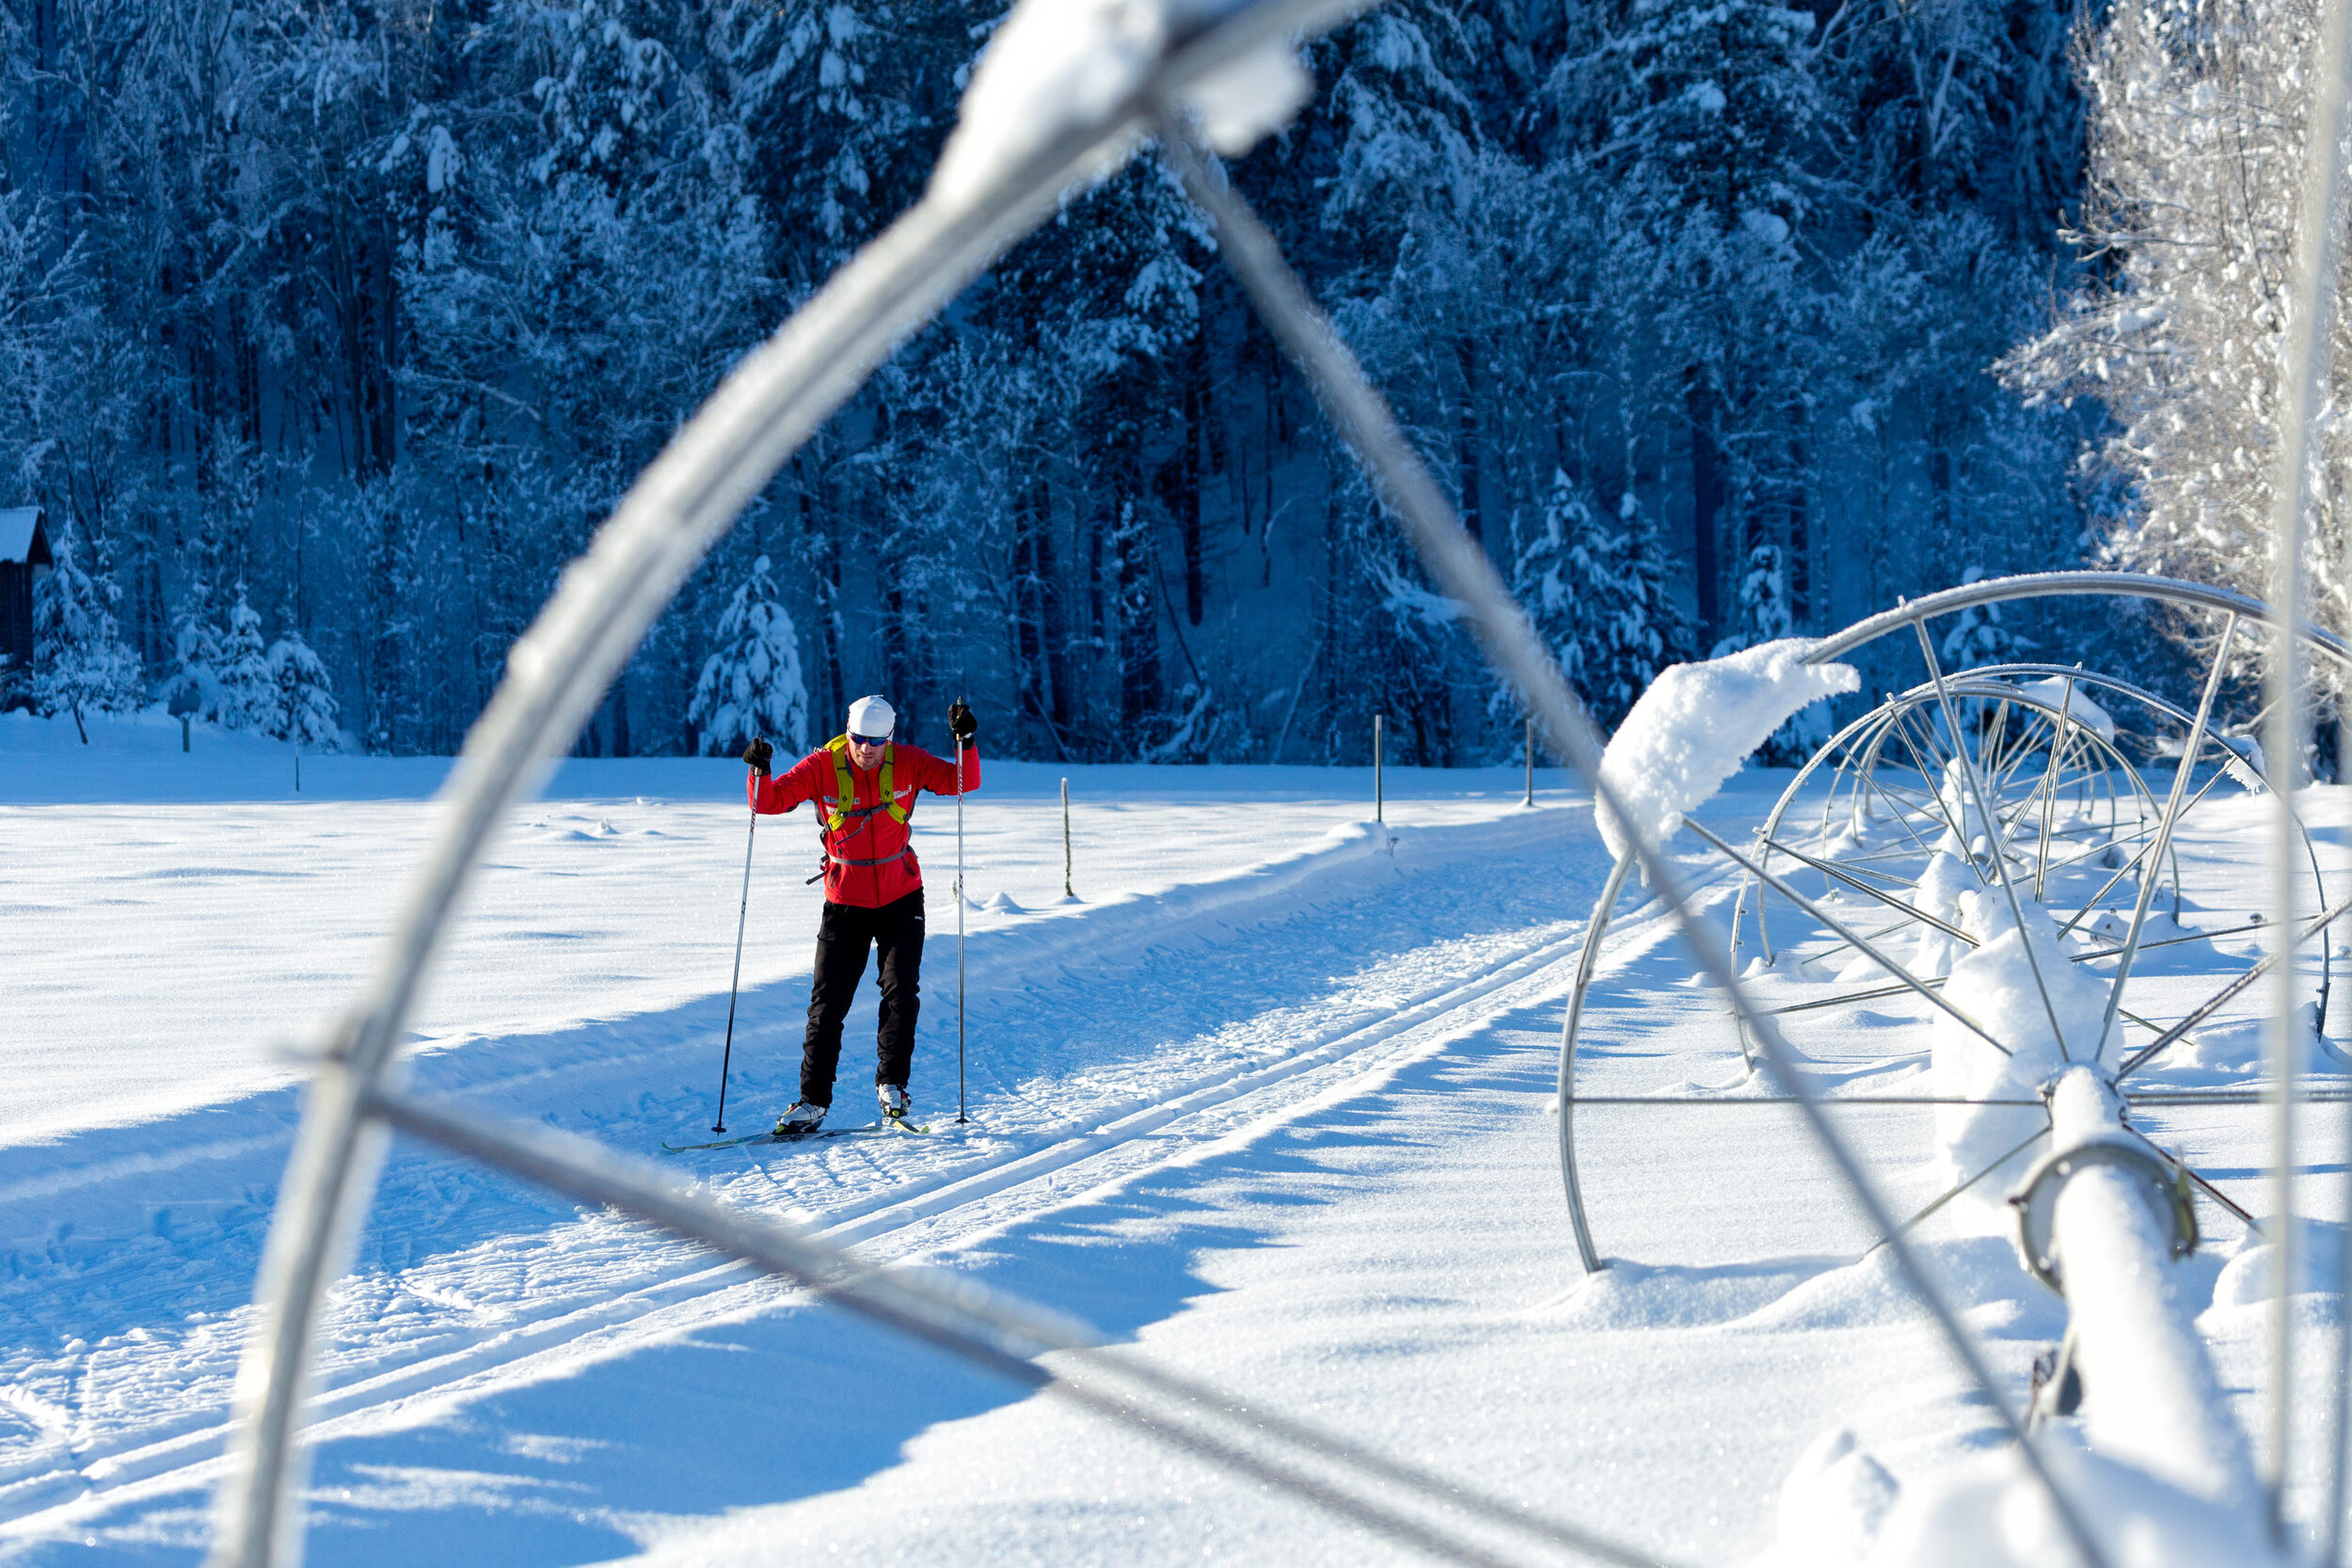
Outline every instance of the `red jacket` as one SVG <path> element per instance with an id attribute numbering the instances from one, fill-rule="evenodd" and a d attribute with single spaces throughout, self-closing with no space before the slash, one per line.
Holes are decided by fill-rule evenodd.
<path id="1" fill-rule="evenodd" d="M 825 894 L 829 902 L 866 908 L 880 908 L 922 888 L 921 875 L 906 820 L 921 789 L 947 797 L 958 793 L 957 765 L 912 746 L 893 745 L 885 751 L 883 765 L 873 771 L 859 769 L 847 756 L 845 738 L 838 738 L 778 775 L 749 774 L 748 790 L 752 810 L 763 814 L 787 813 L 804 801 L 816 801 L 825 853 Z M 980 767 L 976 746 L 963 747 L 961 786 L 966 792 L 979 785 Z M 844 815 L 838 799 L 842 768 L 850 782 L 851 809 Z M 887 771 L 899 811 L 895 817 L 882 795 L 882 779 Z"/>

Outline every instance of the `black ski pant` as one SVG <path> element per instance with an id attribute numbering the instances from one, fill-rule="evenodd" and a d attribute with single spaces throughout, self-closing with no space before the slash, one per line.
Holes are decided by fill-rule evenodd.
<path id="1" fill-rule="evenodd" d="M 907 1086 L 919 1007 L 919 975 L 925 934 L 924 896 L 920 888 L 889 904 L 872 909 L 826 901 L 820 920 L 802 1067 L 800 1099 L 810 1105 L 830 1106 L 841 1050 L 843 1023 L 866 963 L 869 947 L 879 951 L 880 1006 L 876 1085 Z"/>

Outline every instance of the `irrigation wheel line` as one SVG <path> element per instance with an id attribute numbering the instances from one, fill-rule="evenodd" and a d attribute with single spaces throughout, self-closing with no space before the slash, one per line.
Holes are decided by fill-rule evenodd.
<path id="1" fill-rule="evenodd" d="M 1593 792 L 1597 813 L 1622 826 L 1634 820 L 1601 770 L 1602 741 L 1594 721 L 1481 546 L 1472 539 L 1330 323 L 1290 270 L 1272 236 L 1227 183 L 1221 166 L 1194 145 L 1183 121 L 1172 113 L 1162 122 L 1162 148 L 1195 202 L 1216 226 L 1222 258 L 1242 282 L 1274 338 L 1312 386 L 1318 401 L 1439 588 L 1464 607 L 1464 617 L 1490 665 L 1517 690 L 1526 714 L 1544 728 L 1550 745 Z M 1668 907 L 1702 972 L 1727 997 L 1851 1197 L 1887 1238 L 1885 1247 L 1898 1271 L 1933 1321 L 1947 1353 L 2006 1433 L 2027 1477 L 2043 1497 L 2081 1563 L 2105 1568 L 2109 1560 L 2083 1513 L 2028 1438 L 2024 1419 L 1941 1284 L 1896 1228 L 1887 1200 L 1798 1071 L 1794 1051 L 1743 987 L 1726 949 L 1696 908 L 1681 869 L 1637 828 L 1629 830 L 1630 858 Z"/>
<path id="2" fill-rule="evenodd" d="M 2220 646 L 2201 676 L 2200 714 L 2113 676 L 2054 665 L 2007 665 L 1941 673 L 1845 725 L 1809 759 L 1774 804 L 1747 856 L 1716 840 L 1717 856 L 1747 869 L 1734 920 L 1735 942 L 1754 914 L 1760 949 L 1776 958 L 1763 909 L 1768 894 L 1798 911 L 1804 930 L 1783 945 L 1799 961 L 1865 951 L 1884 973 L 1930 1000 L 1942 976 L 1889 960 L 1871 940 L 1944 925 L 1903 906 L 1926 863 L 1965 825 L 1973 860 L 2017 861 L 2020 888 L 2039 892 L 2071 929 L 2099 916 L 2128 921 L 2126 930 L 2069 956 L 2078 962 L 2124 961 L 2141 950 L 2273 930 L 2266 920 L 2144 942 L 2154 889 L 2169 879 L 2178 909 L 2185 880 L 2176 830 L 2218 789 L 2271 792 L 2244 757 L 2201 723 L 2228 648 Z M 1895 633 L 1920 635 L 1932 615 L 2010 598 L 2123 594 L 2225 614 L 2242 631 L 2274 624 L 2265 608 L 2236 594 L 2163 580 L 2076 572 L 1976 584 L 1874 616 L 1820 644 L 1816 662 Z M 1577 1156 L 1577 1044 L 1590 1025 L 1597 955 L 1631 864 L 1621 862 L 1586 927 L 1587 949 L 1564 1019 L 1558 1103 L 1562 1178 L 1580 1260 L 1588 1271 L 1604 1266 Z M 2146 709 L 2151 736 L 2175 727 L 2187 733 L 2161 800 L 2125 753 L 2074 709 L 2076 689 L 2120 710 L 2131 702 Z M 2303 1004 L 2316 970 L 2318 1016 L 2324 1024 L 2332 965 L 2324 933 L 2348 908 L 2340 902 L 2298 934 L 2297 952 L 2318 941 L 2317 961 L 2233 963 L 2189 1018 L 2201 1021 L 2274 970 L 2289 974 Z M 2300 909 L 2327 909 L 2328 887 L 2309 832 L 2293 821 Z M 1844 1007 L 1899 989 L 1853 982 L 1820 985 L 1829 996 L 1771 1008 L 1773 1014 Z M 2109 1054 L 2137 1066 L 2186 1035 L 2186 1025 L 2163 1030 L 2126 1008 L 2121 1018 L 2153 1034 Z M 1823 883 L 1851 919 L 1858 906 L 1879 918 L 1849 926 L 1786 880 L 1788 869 Z M 1741 997 L 1729 995 L 1740 1046 L 1751 1068 L 1770 1065 Z M 2318 657 L 2350 664 L 2342 641 L 2311 629 L 2301 640 Z M 1881 1247 L 1899 1241 L 1953 1195 L 1947 1192 L 1903 1226 L 1879 1229 Z M 1792 823 L 1812 817 L 1812 795 L 1822 796 L 1815 839 L 1790 838 Z M 2252 1219 L 2193 1170 L 2184 1175 L 2243 1221 Z M 2061 680 L 2063 697 L 2023 690 L 2022 680 Z M 2109 894 L 2136 878 L 2129 903 L 2108 910 Z M 1965 760 L 1968 786 L 1955 801 L 1951 784 Z M 2214 764 L 2211 777 L 2193 788 L 2189 769 Z M 1879 776 L 1888 768 L 1916 770 L 1917 782 Z M 2081 795 L 2059 817 L 2058 795 Z M 1993 876 L 1976 866 L 1990 897 Z M 1869 1103 L 1862 1094 L 1830 1103 Z"/>
<path id="3" fill-rule="evenodd" d="M 2074 686 L 2124 697 L 2189 732 L 2195 718 L 2180 706 L 2126 682 L 2092 673 L 2042 665 L 2002 665 L 1971 671 L 1952 680 L 1955 698 L 2029 710 L 2036 718 L 2010 746 L 2019 767 L 2033 755 L 2073 744 L 2102 755 L 2102 777 L 2122 776 L 2140 809 L 2132 837 L 2122 837 L 2121 810 L 2110 812 L 2111 845 L 2122 848 L 2160 832 L 2165 815 L 2137 769 L 2115 745 L 2010 682 L 2019 676 L 2064 674 Z M 1886 801 L 1898 827 L 1910 827 L 1911 809 L 1874 780 L 1885 735 L 1904 715 L 1933 700 L 1931 688 L 1924 685 L 1892 698 L 1846 726 L 1805 763 L 1770 812 L 1760 832 L 1759 863 L 1769 868 L 1775 853 L 1804 863 L 1804 852 L 1786 842 L 1787 825 L 1791 810 L 1802 805 L 1806 786 L 1833 756 L 1838 756 L 1838 768 L 1821 800 L 1822 822 L 1816 838 L 1817 847 L 1831 844 L 1840 785 L 1851 788 L 1856 815 L 1871 794 Z M 2183 821 L 2220 785 L 2233 781 L 2248 793 L 2267 783 L 2223 740 L 2207 736 L 2200 750 L 2219 764 L 2204 785 L 2183 802 L 2176 817 Z M 2312 909 L 2326 907 L 2328 889 L 2309 831 L 2298 819 L 2296 825 L 2301 853 L 2314 887 Z M 2137 855 L 2121 867 L 2060 932 L 2074 929 L 2141 862 Z M 2035 872 L 2038 886 L 2050 869 L 2050 794 L 2041 795 L 2044 830 L 2036 839 Z M 1740 945 L 1756 880 L 1744 879 L 1733 919 L 1735 953 Z M 2180 911 L 2183 883 L 2177 843 L 2164 845 L 2176 919 Z M 2324 1019 L 2332 983 L 2332 954 L 2324 943 L 2319 950 L 2318 1003 Z M 1754 909 L 1757 942 L 1766 964 L 1775 960 L 1761 899 Z M 1865 736 L 1869 740 L 1861 756 L 1839 755 Z M 2046 745 L 2035 742 L 2046 725 L 2059 733 Z M 1931 856 L 1933 848 L 1910 829 L 1916 849 Z M 2004 845 L 2013 841 L 2022 813 L 2003 836 Z M 1911 850 L 1900 850 L 1873 860 L 1907 857 Z M 2070 740 L 2063 731 L 2083 732 Z"/>
<path id="4" fill-rule="evenodd" d="M 1838 788 L 1849 788 L 1855 814 L 1875 792 L 1892 814 L 1874 818 L 1909 833 L 1912 853 L 1926 859 L 1937 842 L 1921 834 L 1952 830 L 1951 817 L 1898 802 L 1874 781 L 1889 740 L 1913 715 L 1938 702 L 1934 682 L 1926 682 L 1888 699 L 1841 728 L 1807 759 L 1775 802 L 1757 835 L 1755 865 L 1742 879 L 1732 920 L 1735 957 L 1752 916 L 1766 962 L 1777 958 L 1765 924 L 1763 879 L 1775 852 L 1804 866 L 1806 858 L 1785 847 L 1787 824 L 1826 768 L 1833 773 L 1821 808 L 1820 845 L 1827 845 L 1836 830 Z M 2127 795 L 2139 804 L 2136 813 L 2109 809 L 2110 845 L 2142 844 L 2141 856 L 2125 862 L 2068 925 L 2078 922 L 2145 858 L 2149 841 L 2168 825 L 2156 797 L 2123 753 L 2087 724 L 2017 684 L 2020 680 L 2064 678 L 2071 693 L 2126 699 L 2145 708 L 2154 721 L 2194 732 L 2196 717 L 2185 708 L 2130 682 L 2094 672 L 2049 664 L 2004 664 L 1957 672 L 1946 677 L 1947 694 L 1955 700 L 2029 709 L 2050 739 L 2039 744 L 2029 729 L 2010 742 L 2013 754 L 2071 745 L 2093 749 L 2105 761 L 2101 772 L 2124 781 L 2109 797 Z M 2019 598 L 2123 594 L 2220 613 L 2244 626 L 2265 626 L 2266 608 L 2233 593 L 2172 580 L 2095 573 L 2066 573 L 1989 580 L 1908 603 L 1825 640 L 1808 657 L 1820 663 L 1880 638 L 1913 631 L 1934 615 Z M 1558 1111 L 1563 1183 L 1580 1259 L 1589 1273 L 1605 1262 L 1595 1237 L 1573 1128 L 1577 1052 L 1589 1012 L 1588 993 L 1596 976 L 1590 958 L 1606 935 L 1625 879 L 1621 865 L 1587 924 L 1588 950 L 1563 1022 Z M 2207 735 L 2199 752 L 2220 764 L 2202 790 L 2173 801 L 2182 819 L 2225 780 L 2266 784 L 2226 742 Z M 2312 881 L 2314 910 L 2329 902 L 2314 845 L 2298 822 L 2300 857 Z M 2306 641 L 2321 654 L 2352 667 L 2352 651 L 2333 636 L 2310 628 Z M 1774 1008 L 1774 1013 L 1873 1001 L 1883 988 Z M 1915 762 L 1930 797 L 1944 789 L 1952 763 Z M 2318 1014 L 2323 1022 L 2333 973 L 2325 940 L 2319 942 Z M 2242 990 L 2252 973 L 2275 967 L 2260 961 L 2246 973 L 2222 977 L 2215 999 L 2227 1000 Z M 1752 1036 L 1740 1010 L 1733 1009 L 1737 1043 L 1751 1070 L 1757 1064 Z M 1989 839 L 2000 840 L 2006 798 L 1992 804 Z M 2177 902 L 2181 879 L 2177 844 L 2166 846 Z M 1904 990 L 1936 983 L 1938 976 L 1905 974 Z M 1841 940 L 1821 953 L 1795 955 L 1810 962 L 1852 945 Z M 2038 835 L 2036 877 L 2046 873 L 2046 846 Z M 2144 1045 L 2126 1053 L 2135 1067 L 2146 1059 Z M 2112 957 L 2116 950 L 2080 955 L 2086 959 Z M 2304 935 L 2315 940 L 2324 921 Z M 2139 935 L 2136 921 L 2127 946 Z"/>

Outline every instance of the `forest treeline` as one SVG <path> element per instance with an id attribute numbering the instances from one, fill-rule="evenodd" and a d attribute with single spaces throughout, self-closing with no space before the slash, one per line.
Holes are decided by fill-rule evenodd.
<path id="1" fill-rule="evenodd" d="M 210 669 L 242 604 L 246 636 L 314 649 L 351 741 L 382 752 L 451 751 L 496 681 L 507 647 L 636 473 L 736 360 L 919 193 L 998 6 L 820 0 L 6 0 L 5 192 L 0 194 L 0 504 L 42 504 L 80 599 L 50 612 L 56 641 L 111 632 L 126 649 L 87 689 L 217 703 Z M 2104 19 L 2043 0 L 1402 0 L 1310 47 L 1314 100 L 1234 168 L 1603 721 L 1614 720 L 1662 661 L 1843 621 L 1968 576 L 2077 563 L 2129 520 L 2141 483 L 2097 455 L 2107 407 L 2055 370 L 2008 363 L 2129 282 L 2083 242 L 2088 65 Z M 879 689 L 932 731 L 950 696 L 968 693 L 1000 751 L 1066 759 L 1353 760 L 1381 711 L 1407 761 L 1481 762 L 1516 749 L 1515 713 L 1246 308 L 1176 182 L 1148 152 L 1026 240 L 900 354 L 771 483 L 662 620 L 579 743 L 593 754 L 729 749 L 747 726 L 828 734 L 850 698 Z"/>

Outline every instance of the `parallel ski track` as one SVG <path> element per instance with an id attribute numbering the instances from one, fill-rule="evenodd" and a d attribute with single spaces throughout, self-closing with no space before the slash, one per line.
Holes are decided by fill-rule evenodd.
<path id="1" fill-rule="evenodd" d="M 1502 1012 L 1567 992 L 1585 925 L 1580 919 L 1571 930 L 1530 944 L 1467 977 L 1438 984 L 1373 1023 L 1334 1030 L 1275 1064 L 1199 1081 L 1174 1096 L 1135 1103 L 1094 1127 L 971 1168 L 934 1173 L 832 1207 L 815 1233 L 876 1261 L 896 1261 L 963 1244 L 1094 1192 L 1179 1164 L 1229 1138 L 1252 1136 L 1371 1088 L 1391 1071 L 1434 1053 Z M 472 1343 L 327 1388 L 313 1398 L 307 1436 L 314 1442 L 420 1423 L 477 1398 L 805 1295 L 741 1263 L 699 1261 L 547 1317 L 488 1331 Z M 103 1452 L 85 1451 L 71 1468 L 18 1479 L 0 1491 L 30 1508 L 0 1522 L 0 1555 L 141 1500 L 210 1488 L 224 1467 L 225 1421 Z M 1654 902 L 1611 924 L 1601 962 L 1608 969 L 1674 935 L 1673 912 Z M 1702 909 L 1729 892 L 1728 867 L 1692 887 Z"/>

